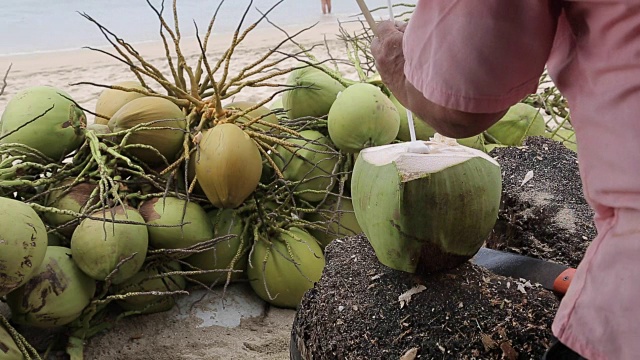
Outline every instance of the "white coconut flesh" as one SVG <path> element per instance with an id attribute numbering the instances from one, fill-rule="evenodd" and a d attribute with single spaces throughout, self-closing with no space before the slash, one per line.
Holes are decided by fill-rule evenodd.
<path id="1" fill-rule="evenodd" d="M 491 157 L 481 151 L 457 144 L 453 138 L 444 140 L 407 142 L 398 144 L 385 145 L 362 150 L 360 154 L 367 163 L 378 166 L 385 166 L 394 162 L 403 182 L 409 181 L 423 177 L 426 174 L 438 173 L 450 167 L 461 164 L 470 159 L 476 157 L 481 157 L 498 166 L 500 165 Z"/>

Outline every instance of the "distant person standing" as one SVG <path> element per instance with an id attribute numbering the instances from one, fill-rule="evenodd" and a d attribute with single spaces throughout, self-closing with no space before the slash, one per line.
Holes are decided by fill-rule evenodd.
<path id="1" fill-rule="evenodd" d="M 327 13 L 331 14 L 331 0 L 321 0 L 322 10 L 323 14 L 327 14 Z"/>

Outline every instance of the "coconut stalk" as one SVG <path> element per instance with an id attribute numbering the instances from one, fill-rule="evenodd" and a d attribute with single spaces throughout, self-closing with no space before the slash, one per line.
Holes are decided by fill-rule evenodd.
<path id="1" fill-rule="evenodd" d="M 5 317 L 0 314 L 0 334 L 4 330 L 8 333 L 25 360 L 42 360 L 42 359 L 36 349 L 31 346 L 25 338 L 18 331 L 13 328 L 9 322 Z M 0 343 L 0 345 L 8 346 L 8 344 Z"/>

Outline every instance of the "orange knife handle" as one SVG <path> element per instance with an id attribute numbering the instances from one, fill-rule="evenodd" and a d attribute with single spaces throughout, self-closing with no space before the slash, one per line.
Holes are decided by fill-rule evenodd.
<path id="1" fill-rule="evenodd" d="M 561 273 L 555 280 L 553 286 L 553 291 L 560 294 L 565 295 L 570 285 L 576 270 L 575 268 L 568 268 Z"/>

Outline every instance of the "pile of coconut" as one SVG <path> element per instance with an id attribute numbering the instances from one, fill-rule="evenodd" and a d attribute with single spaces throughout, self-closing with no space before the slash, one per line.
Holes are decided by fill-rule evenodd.
<path id="1" fill-rule="evenodd" d="M 19 323 L 21 329 L 66 328 L 69 337 L 66 351 L 74 358 L 82 358 L 82 342 L 112 325 L 114 319 L 166 311 L 192 289 L 222 287 L 237 281 L 249 282 L 258 296 L 276 307 L 296 308 L 305 292 L 319 280 L 325 263 L 323 248 L 338 238 L 366 232 L 382 264 L 409 272 L 428 271 L 454 266 L 475 254 L 495 222 L 501 187 L 500 166 L 485 153 L 496 146 L 518 146 L 526 136 L 548 134 L 540 109 L 524 103 L 517 104 L 489 131 L 467 139 L 440 138 L 423 120 L 416 118 L 416 134 L 425 151 L 410 151 L 406 110 L 375 76 L 355 82 L 319 62 L 305 61 L 277 73 L 288 77 L 269 97 L 257 102 L 242 101 L 242 90 L 248 86 L 274 86 L 265 70 L 277 66 L 278 46 L 235 77 L 227 73 L 229 60 L 240 35 L 216 64 L 202 55 L 194 67 L 167 60 L 173 75 L 168 78 L 138 55 L 130 45 L 114 41 L 117 56 L 132 70 L 132 81 L 114 84 L 93 84 L 104 88 L 94 109 L 83 109 L 61 88 L 46 86 L 23 88 L 8 102 L 0 121 L 0 297 L 10 306 L 11 318 L 0 325 L 0 359 L 40 358 L 38 354 L 12 326 Z M 439 231 L 441 224 L 455 224 L 455 235 Z M 414 240 L 430 238 L 430 247 Z"/>

